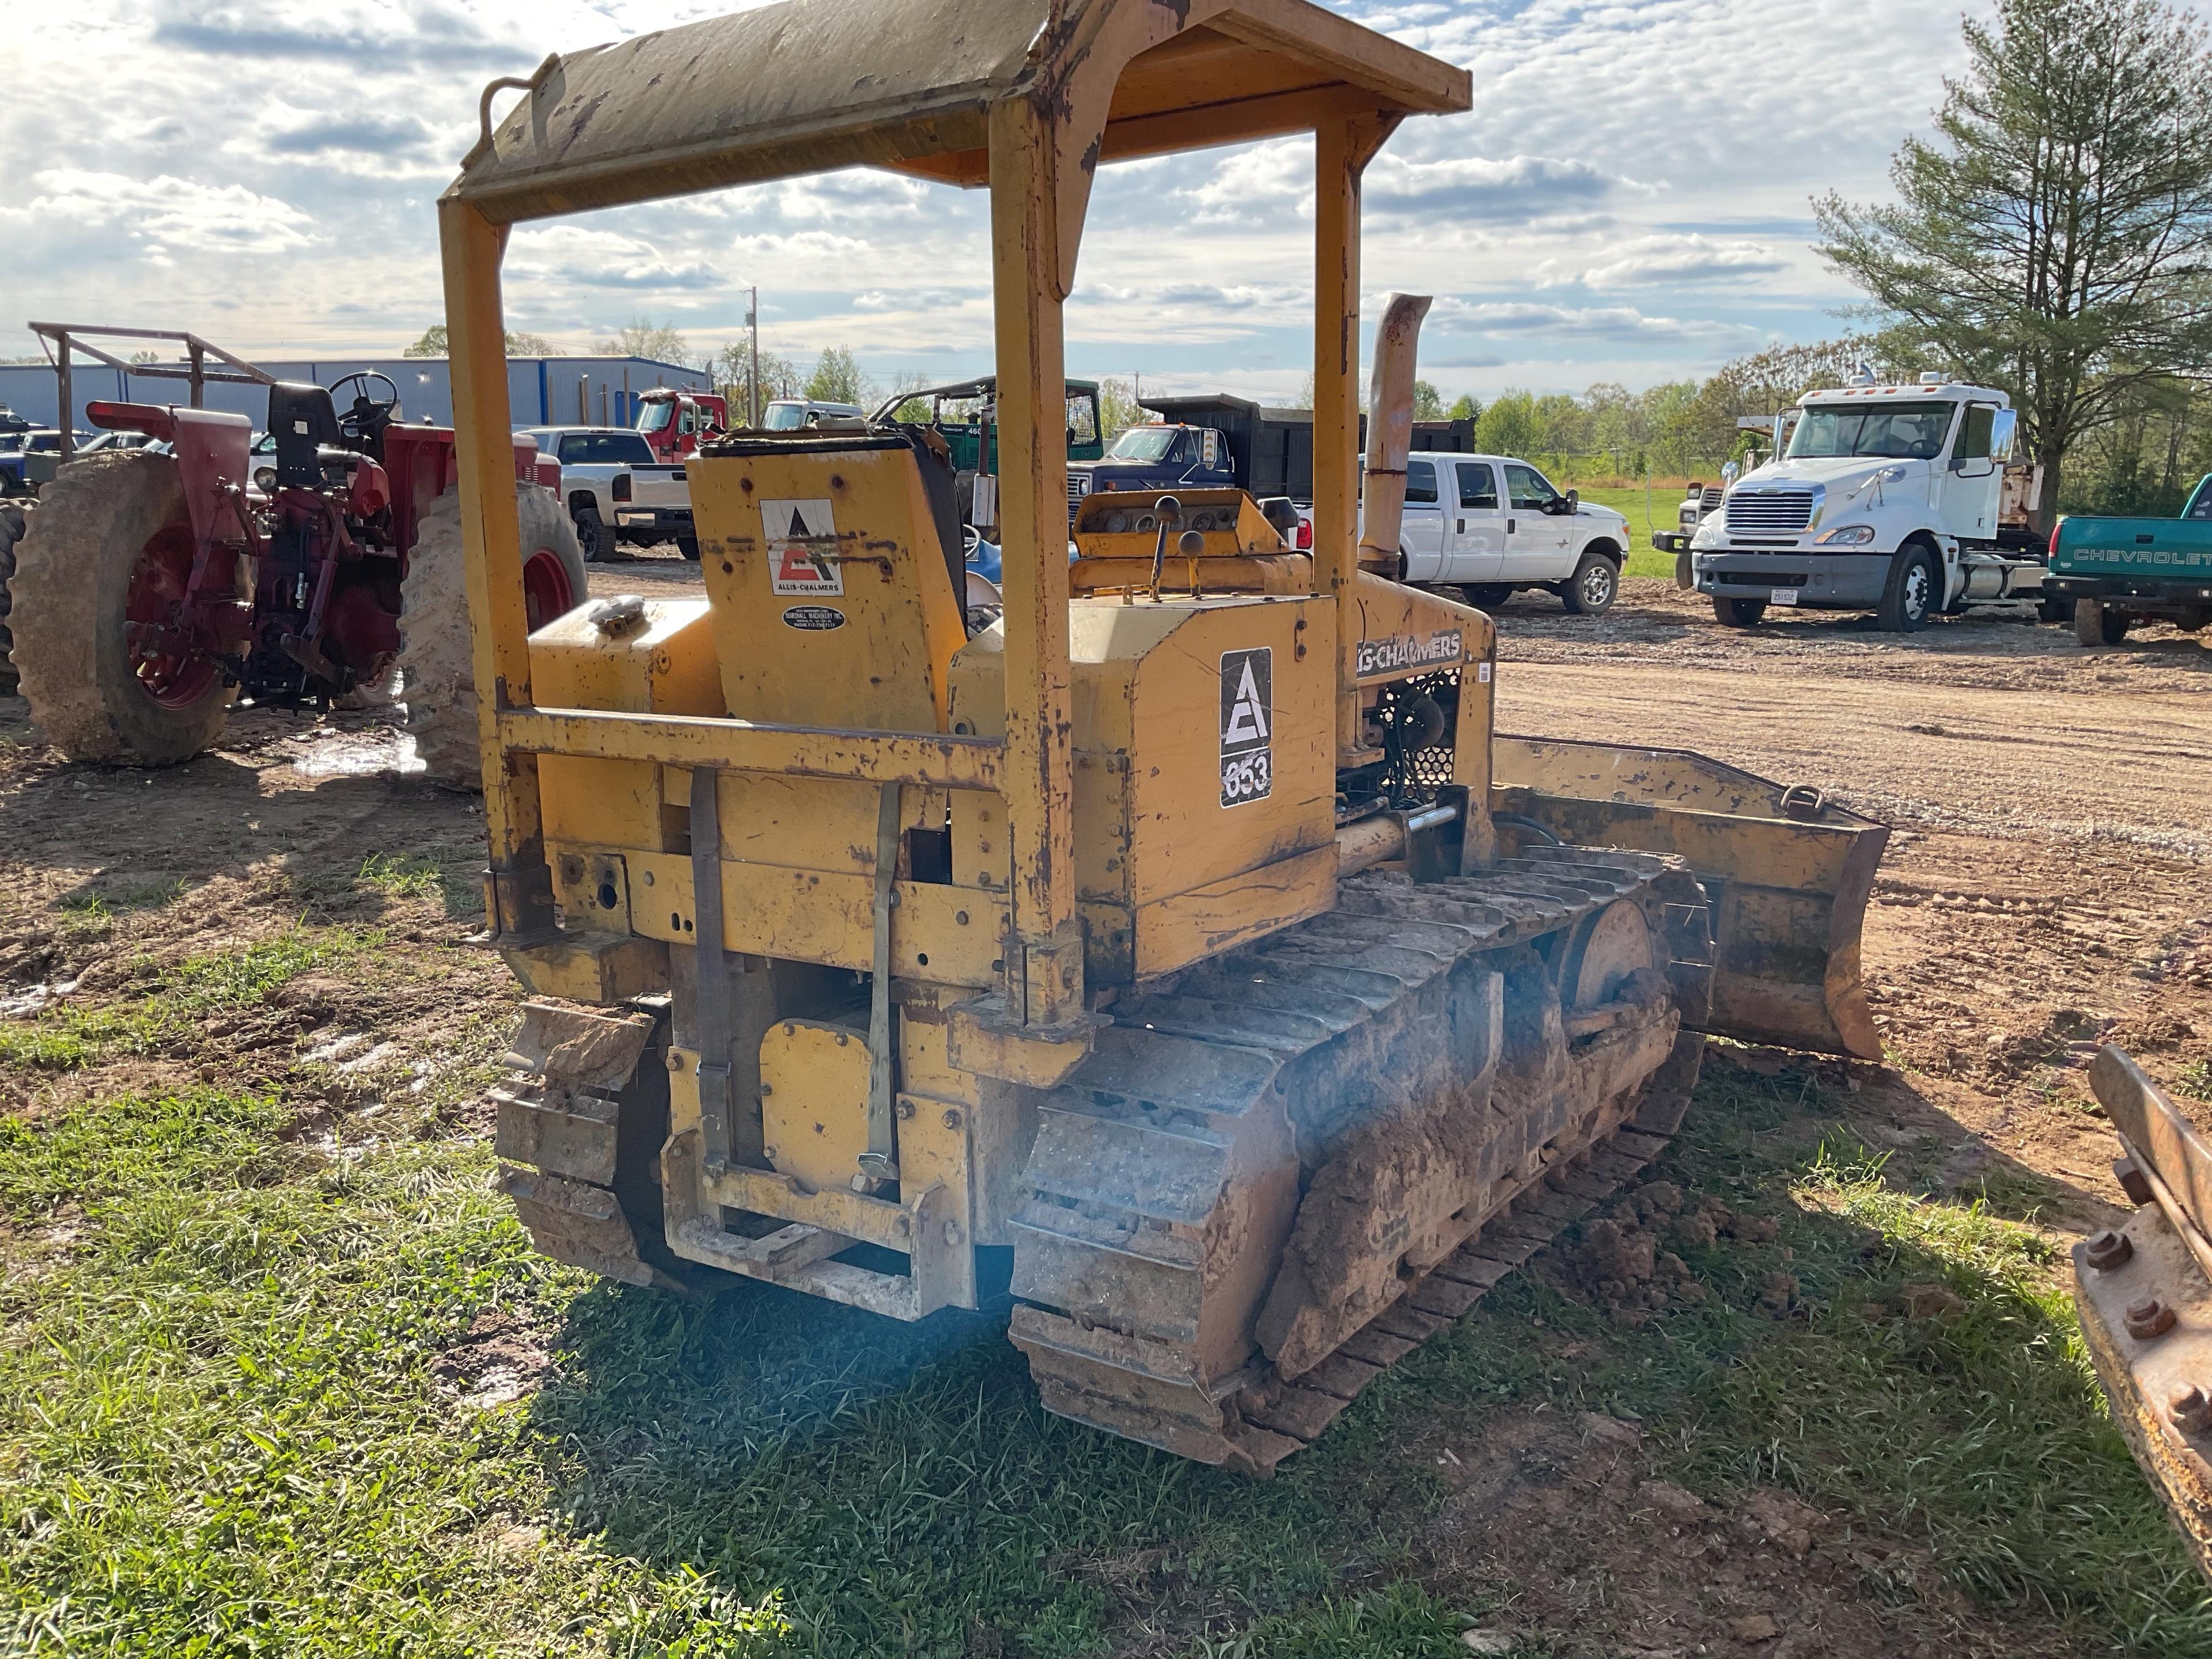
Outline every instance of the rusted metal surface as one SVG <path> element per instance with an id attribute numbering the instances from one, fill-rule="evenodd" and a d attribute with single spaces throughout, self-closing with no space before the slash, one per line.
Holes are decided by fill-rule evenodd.
<path id="1" fill-rule="evenodd" d="M 1642 908 L 1663 956 L 1665 908 L 1697 895 L 1676 860 L 1560 848 L 1549 857 L 1504 860 L 1482 875 L 1418 886 L 1380 872 L 1346 880 L 1337 911 L 1171 978 L 1117 1012 L 1091 1057 L 1046 1097 L 1016 1232 L 1015 1291 L 1029 1301 L 1012 1325 L 1049 1409 L 1196 1459 L 1261 1472 L 1322 1429 L 1347 1396 L 1306 1383 L 1310 1373 L 1341 1389 L 1376 1364 L 1376 1333 L 1417 1340 L 1474 1299 L 1440 1283 L 1409 1302 L 1407 1295 L 1523 1194 L 1635 1116 L 1676 1047 L 1679 1015 L 1664 975 L 1650 966 L 1625 981 L 1596 965 L 1569 985 L 1607 999 L 1604 1017 L 1571 1036 L 1560 979 L 1601 920 L 1622 902 Z M 1615 941 L 1584 953 L 1626 961 Z"/>
<path id="2" fill-rule="evenodd" d="M 1377 327 L 1372 381 L 1364 495 L 1365 510 L 1358 557 L 1363 565 L 1395 575 L 1399 562 L 1407 463 L 1412 432 L 1415 363 L 1419 329 L 1432 303 L 1431 297 L 1395 294 L 1389 296 Z"/>
<path id="3" fill-rule="evenodd" d="M 2205 1234 L 2206 1196 L 2212 1194 L 2212 1149 L 2124 1052 L 2107 1044 L 2092 1064 L 2091 1084 L 2126 1146 L 2144 1200 L 2126 1225 L 2079 1243 L 2073 1251 L 2079 1317 L 2114 1418 L 2202 1570 L 2212 1578 L 2212 1245 Z"/>
<path id="4" fill-rule="evenodd" d="M 2189 1546 L 2200 1570 L 2212 1577 L 2212 1420 L 2202 1409 L 2203 1391 L 2212 1389 L 2212 1290 L 2180 1232 L 2155 1205 L 2138 1211 L 2121 1231 L 2130 1247 L 2126 1257 L 2106 1269 L 2092 1265 L 2087 1245 L 2076 1245 L 2073 1255 L 2080 1322 L 2116 1423 Z M 2147 1317 L 2145 1304 L 2156 1307 L 2162 1317 Z"/>
<path id="5" fill-rule="evenodd" d="M 548 59 L 522 88 L 524 97 L 471 151 L 453 190 L 497 222 L 608 206 L 854 165 L 904 166 L 973 184 L 991 106 L 1017 97 L 1050 105 L 1099 54 L 1202 28 L 1233 45 L 1246 65 L 1276 68 L 1233 83 L 1168 57 L 1132 99 L 1125 84 L 1094 154 L 1146 154 L 1306 130 L 1346 99 L 1365 109 L 1442 112 L 1468 108 L 1472 92 L 1467 72 L 1354 25 L 1304 0 L 792 0 Z"/>
<path id="6" fill-rule="evenodd" d="M 1501 736 L 1494 743 L 1496 798 L 1499 809 L 1528 817 L 1571 842 L 1597 847 L 1628 847 L 1680 855 L 1711 893 L 1716 945 L 1711 1007 L 1700 1029 L 1738 1038 L 1878 1059 L 1882 1048 L 1862 979 L 1862 933 L 1865 909 L 1889 833 L 1887 827 L 1825 801 L 1814 802 L 1781 785 L 1690 752 Z"/>

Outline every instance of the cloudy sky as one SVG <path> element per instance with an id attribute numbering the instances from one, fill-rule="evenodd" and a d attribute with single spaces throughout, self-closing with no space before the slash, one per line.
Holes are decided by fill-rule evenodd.
<path id="1" fill-rule="evenodd" d="M 1811 195 L 1879 196 L 1891 150 L 1927 117 L 1960 56 L 1957 9 L 1926 0 L 1327 0 L 1335 9 L 1472 70 L 1474 111 L 1407 125 L 1368 173 L 1367 286 L 1436 294 L 1422 368 L 1449 395 L 1690 377 L 1768 343 L 1831 336 L 1851 295 L 1809 252 Z M 397 350 L 441 312 L 432 203 L 474 136 L 477 89 L 492 76 L 527 73 L 543 56 L 740 7 L 744 0 L 350 0 L 344 5 L 282 0 L 15 0 L 1 33 L 0 356 L 33 350 L 28 318 L 190 328 L 248 356 Z M 911 370 L 947 378 L 989 368 L 984 204 L 979 195 L 856 172 L 521 228 L 507 258 L 509 322 L 577 349 L 634 317 L 675 322 L 700 349 L 738 337 L 747 283 L 761 285 L 764 343 L 799 362 L 842 344 L 880 380 Z M 1299 139 L 1124 165 L 1101 174 L 1069 321 L 1071 373 L 1144 375 L 1147 390 L 1227 389 L 1267 398 L 1293 392 L 1309 365 L 1312 143 Z"/>

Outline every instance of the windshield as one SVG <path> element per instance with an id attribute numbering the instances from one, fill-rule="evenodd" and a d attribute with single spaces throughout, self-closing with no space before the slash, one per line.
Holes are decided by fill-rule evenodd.
<path id="1" fill-rule="evenodd" d="M 806 425 L 808 405 L 803 402 L 774 401 L 768 404 L 764 412 L 763 425 L 765 429 L 784 431 L 801 429 Z"/>
<path id="2" fill-rule="evenodd" d="M 1146 427 L 1129 429 L 1117 440 L 1110 453 L 1112 459 L 1155 463 L 1164 459 L 1179 434 L 1180 428 L 1170 427 Z"/>
<path id="3" fill-rule="evenodd" d="M 651 465 L 655 459 L 646 440 L 634 433 L 599 432 L 562 435 L 559 441 L 558 459 L 566 465 Z"/>
<path id="4" fill-rule="evenodd" d="M 675 412 L 673 399 L 655 399 L 644 402 L 640 408 L 635 429 L 643 432 L 656 432 L 663 430 L 670 425 Z"/>
<path id="5" fill-rule="evenodd" d="M 1957 405 L 1947 402 L 1875 404 L 1849 407 L 1815 405 L 1803 409 L 1786 453 L 1791 459 L 1855 457 L 1932 459 L 1940 454 Z"/>

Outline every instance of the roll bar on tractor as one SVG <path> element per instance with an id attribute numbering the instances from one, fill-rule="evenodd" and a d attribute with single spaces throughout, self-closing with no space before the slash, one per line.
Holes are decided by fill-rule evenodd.
<path id="1" fill-rule="evenodd" d="M 189 382 L 188 406 L 198 409 L 204 406 L 204 386 L 208 382 L 274 385 L 274 376 L 190 331 L 33 321 L 27 324 L 54 363 L 58 379 L 61 465 L 74 459 L 73 352 L 81 351 L 98 363 L 134 376 L 184 380 Z M 126 362 L 88 343 L 88 337 L 173 341 L 184 344 L 185 362 L 179 365 Z M 210 356 L 223 367 L 209 368 Z"/>
<path id="2" fill-rule="evenodd" d="M 1302 0 L 789 0 L 548 59 L 526 81 L 494 83 L 480 105 L 481 135 L 439 205 L 490 854 L 488 927 L 520 948 L 552 934 L 555 902 L 543 843 L 537 756 L 563 753 L 1003 793 L 1012 860 L 1012 919 L 1000 966 L 1005 1022 L 1024 1042 L 1057 1044 L 1088 1030 L 1074 848 L 1063 307 L 1073 288 L 1094 172 L 1099 164 L 1310 132 L 1316 138 L 1315 319 L 1316 586 L 1339 611 L 1338 750 L 1358 751 L 1360 696 L 1349 642 L 1356 641 L 1361 179 L 1364 168 L 1407 116 L 1470 109 L 1470 74 Z M 988 191 L 1004 563 L 1005 738 L 803 728 L 535 708 L 518 550 L 499 270 L 511 228 L 533 220 L 859 166 Z M 525 94 L 495 123 L 493 98 L 504 84 Z"/>

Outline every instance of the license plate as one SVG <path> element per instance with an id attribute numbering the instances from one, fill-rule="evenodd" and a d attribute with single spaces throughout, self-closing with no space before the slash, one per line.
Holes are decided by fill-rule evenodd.
<path id="1" fill-rule="evenodd" d="M 1799 590 L 1794 587 L 1776 589 L 1771 592 L 1772 602 L 1778 605 L 1795 606 L 1799 601 Z"/>

